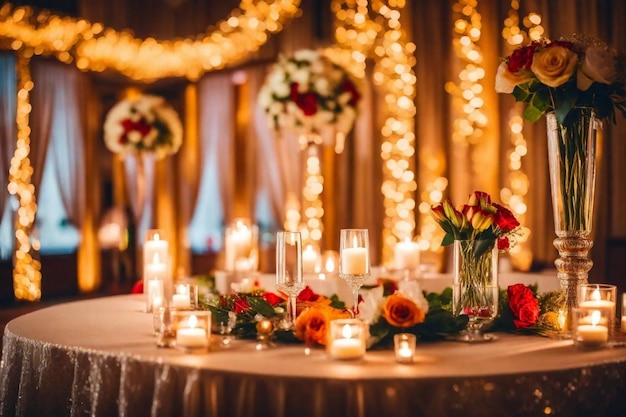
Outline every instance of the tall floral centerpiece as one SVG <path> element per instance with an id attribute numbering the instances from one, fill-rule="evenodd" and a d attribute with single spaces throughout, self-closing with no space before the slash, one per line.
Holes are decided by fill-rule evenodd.
<path id="1" fill-rule="evenodd" d="M 588 280 L 588 273 L 593 264 L 587 255 L 593 244 L 591 239 L 597 158 L 596 147 L 596 134 L 606 120 L 615 121 L 615 109 L 626 115 L 626 95 L 623 57 L 602 42 L 590 37 L 574 35 L 568 38 L 554 41 L 543 39 L 518 48 L 501 62 L 496 77 L 496 91 L 504 93 L 512 93 L 517 101 L 528 103 L 524 113 L 526 119 L 534 122 L 546 113 L 551 190 L 556 237 L 554 244 L 560 256 L 555 263 L 562 288 L 565 294 L 564 311 L 568 319 L 572 307 L 577 304 L 577 287 Z M 567 329 L 572 320 L 565 320 Z"/>
<path id="2" fill-rule="evenodd" d="M 123 158 L 125 172 L 127 192 L 133 216 L 134 233 L 130 233 L 129 240 L 136 240 L 128 244 L 135 244 L 138 250 L 140 241 L 136 236 L 141 236 L 150 227 L 149 223 L 150 219 L 148 215 L 144 215 L 144 207 L 150 207 L 153 197 L 155 160 L 159 160 L 176 153 L 181 146 L 183 133 L 182 125 L 177 113 L 162 97 L 151 95 L 142 95 L 124 99 L 115 104 L 107 114 L 104 125 L 104 142 L 108 149 Z M 141 274 L 138 264 L 136 274 Z"/>
<path id="3" fill-rule="evenodd" d="M 270 128 L 280 135 L 296 135 L 303 153 L 302 175 L 292 171 L 292 160 L 282 165 L 284 175 L 297 178 L 302 176 L 302 208 L 293 192 L 288 197 L 288 207 L 298 207 L 300 210 L 288 209 L 286 215 L 286 228 L 295 229 L 294 223 L 300 223 L 305 243 L 315 245 L 321 238 L 321 219 L 323 212 L 321 195 L 323 188 L 323 172 L 324 164 L 320 162 L 320 148 L 324 145 L 334 147 L 336 153 L 342 153 L 346 135 L 350 132 L 356 119 L 358 104 L 361 98 L 356 82 L 347 70 L 334 62 L 321 51 L 304 49 L 297 51 L 290 57 L 281 55 L 273 65 L 258 96 L 258 103 L 265 113 Z M 303 213 L 304 219 L 300 220 L 300 215 L 297 211 Z"/>
<path id="4" fill-rule="evenodd" d="M 445 233 L 442 245 L 454 244 L 454 271 L 452 312 L 455 316 L 466 315 L 468 319 L 468 325 L 462 339 L 470 342 L 488 340 L 482 331 L 492 323 L 498 313 L 499 296 L 498 277 L 498 252 L 508 250 L 514 243 L 520 224 L 509 209 L 492 201 L 490 196 L 485 192 L 477 191 L 471 194 L 467 203 L 457 210 L 449 199 L 431 209 L 432 215 Z"/>

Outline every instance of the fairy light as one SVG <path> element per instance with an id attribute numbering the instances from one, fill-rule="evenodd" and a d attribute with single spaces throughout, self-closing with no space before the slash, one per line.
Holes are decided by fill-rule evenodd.
<path id="1" fill-rule="evenodd" d="M 9 193 L 17 197 L 19 205 L 15 227 L 16 248 L 15 253 L 15 263 L 13 272 L 14 292 L 16 299 L 21 300 L 36 301 L 41 298 L 41 264 L 34 255 L 37 250 L 37 242 L 31 242 L 31 231 L 34 223 L 37 206 L 35 199 L 35 189 L 31 181 L 33 170 L 29 159 L 30 145 L 30 134 L 29 119 L 31 111 L 30 92 L 34 86 L 30 75 L 29 62 L 32 55 L 32 50 L 25 49 L 18 51 L 16 63 L 17 81 L 16 119 L 17 131 L 17 139 L 15 152 L 11 160 L 8 189 Z"/>
<path id="2" fill-rule="evenodd" d="M 500 190 L 500 199 L 509 206 L 522 225 L 525 224 L 527 209 L 526 197 L 530 186 L 529 179 L 523 169 L 523 160 L 528 151 L 527 142 L 524 136 L 523 127 L 522 106 L 517 104 L 510 109 L 508 124 L 508 134 L 510 147 L 507 153 L 507 165 L 508 171 L 506 181 L 507 185 Z M 529 31 L 525 31 L 520 25 L 519 14 L 519 0 L 511 0 L 508 16 L 505 20 L 502 35 L 508 47 L 507 56 L 514 49 L 531 40 L 536 40 L 542 37 L 545 29 L 541 26 L 541 15 L 532 12 L 523 19 L 523 24 Z M 518 268 L 524 270 L 530 269 L 533 254 L 528 242 L 531 231 L 528 227 L 523 227 L 522 233 L 517 244 L 509 251 L 512 263 Z"/>
<path id="3" fill-rule="evenodd" d="M 321 198 L 321 194 L 323 190 L 323 177 L 321 173 L 321 165 L 317 146 L 308 146 L 305 164 L 305 183 L 303 189 L 302 211 L 304 220 L 299 229 L 302 235 L 303 245 L 309 244 L 319 247 L 323 232 L 322 219 L 324 212 Z"/>
<path id="4" fill-rule="evenodd" d="M 400 23 L 401 12 L 406 5 L 405 0 L 342 0 L 336 0 L 330 4 L 336 19 L 335 37 L 339 46 L 349 51 L 358 71 L 364 72 L 366 58 L 370 56 L 376 61 L 373 77 L 374 83 L 383 93 L 384 98 L 381 152 L 383 174 L 382 191 L 384 208 L 382 261 L 387 264 L 391 259 L 393 246 L 400 240 L 412 235 L 415 229 L 415 211 L 416 205 L 414 194 L 417 188 L 413 164 L 415 152 L 415 131 L 414 127 L 415 107 L 414 103 L 416 83 L 417 79 L 414 71 L 415 61 L 414 54 L 416 45 L 407 41 L 407 36 Z"/>
<path id="5" fill-rule="evenodd" d="M 284 21 L 300 15 L 299 0 L 241 0 L 239 6 L 231 12 L 229 16 L 215 25 L 215 29 L 196 37 L 166 41 L 160 41 L 153 38 L 139 39 L 124 31 L 116 31 L 98 23 L 91 23 L 83 19 L 56 16 L 45 10 L 37 15 L 28 7 L 13 8 L 8 2 L 0 10 L 0 46 L 16 50 L 24 46 L 32 49 L 35 55 L 53 55 L 62 62 L 75 64 L 80 70 L 102 72 L 106 70 L 115 70 L 135 80 L 150 81 L 168 77 L 185 77 L 191 80 L 198 80 L 205 72 L 218 69 L 241 62 L 267 42 L 269 35 L 282 31 Z"/>
<path id="6" fill-rule="evenodd" d="M 456 116 L 453 122 L 452 141 L 462 146 L 470 146 L 480 144 L 483 138 L 484 128 L 487 124 L 488 120 L 486 115 L 483 111 L 484 103 L 482 96 L 484 89 L 482 83 L 486 73 L 482 66 L 483 55 L 477 44 L 481 35 L 481 16 L 477 10 L 477 0 L 460 0 L 453 5 L 453 10 L 458 16 L 454 23 L 454 36 L 453 43 L 455 54 L 465 63 L 458 75 L 459 80 L 458 84 L 451 82 L 446 83 L 446 91 L 453 96 L 453 106 Z M 471 170 L 475 173 L 481 172 L 476 160 Z"/>

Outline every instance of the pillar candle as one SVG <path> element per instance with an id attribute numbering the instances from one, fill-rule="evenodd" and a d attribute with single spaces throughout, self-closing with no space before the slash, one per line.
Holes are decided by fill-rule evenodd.
<path id="1" fill-rule="evenodd" d="M 418 243 L 407 240 L 405 241 L 399 242 L 395 245 L 394 250 L 394 264 L 397 269 L 415 269 L 419 266 L 420 258 L 420 252 Z"/>
<path id="2" fill-rule="evenodd" d="M 362 275 L 367 274 L 369 260 L 367 248 L 362 247 L 355 247 L 351 248 L 344 248 L 341 252 L 341 273 L 349 275 Z"/>

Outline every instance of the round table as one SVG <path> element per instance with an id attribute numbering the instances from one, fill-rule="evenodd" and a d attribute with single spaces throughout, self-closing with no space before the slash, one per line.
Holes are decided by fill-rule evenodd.
<path id="1" fill-rule="evenodd" d="M 481 344 L 442 342 L 419 344 L 415 363 L 407 365 L 395 362 L 392 351 L 368 351 L 364 359 L 356 361 L 336 361 L 328 359 L 323 349 L 315 349 L 307 356 L 303 345 L 281 345 L 271 349 L 256 351 L 254 342 L 237 340 L 230 349 L 217 349 L 201 354 L 187 354 L 178 350 L 156 347 L 152 315 L 142 311 L 144 304 L 142 295 L 125 295 L 73 302 L 42 309 L 15 319 L 6 326 L 0 376 L 0 414 L 4 416 L 246 416 L 346 417 L 351 416 L 526 416 L 550 415 L 557 416 L 626 416 L 626 348 L 612 348 L 588 352 L 577 351 L 571 341 L 532 336 L 498 334 L 497 341 Z"/>

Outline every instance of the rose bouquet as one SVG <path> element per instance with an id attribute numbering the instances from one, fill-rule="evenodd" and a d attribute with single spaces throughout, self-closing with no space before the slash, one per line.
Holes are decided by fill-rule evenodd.
<path id="1" fill-rule="evenodd" d="M 625 64 L 624 57 L 600 41 L 590 37 L 574 35 L 568 38 L 555 41 L 542 39 L 518 48 L 501 62 L 496 75 L 496 91 L 502 93 L 512 93 L 516 100 L 528 103 L 523 116 L 530 121 L 537 121 L 545 112 L 554 112 L 559 123 L 567 126 L 570 119 L 576 119 L 576 109 L 586 108 L 593 109 L 599 119 L 615 119 L 615 108 L 626 116 Z"/>
<path id="2" fill-rule="evenodd" d="M 180 119 L 174 109 L 166 103 L 162 97 L 150 95 L 143 95 L 138 97 L 121 100 L 108 112 L 104 126 L 104 140 L 107 147 L 110 151 L 123 155 L 146 152 L 153 152 L 156 158 L 160 159 L 177 152 L 182 143 L 182 127 Z"/>
<path id="3" fill-rule="evenodd" d="M 305 133 L 321 133 L 326 128 L 332 125 L 339 133 L 347 134 L 351 129 L 357 114 L 357 107 L 360 97 L 354 81 L 347 71 L 319 52 L 312 50 L 299 50 L 291 57 L 279 56 L 259 93 L 258 102 L 265 112 L 270 126 L 277 130 L 285 129 Z"/>

